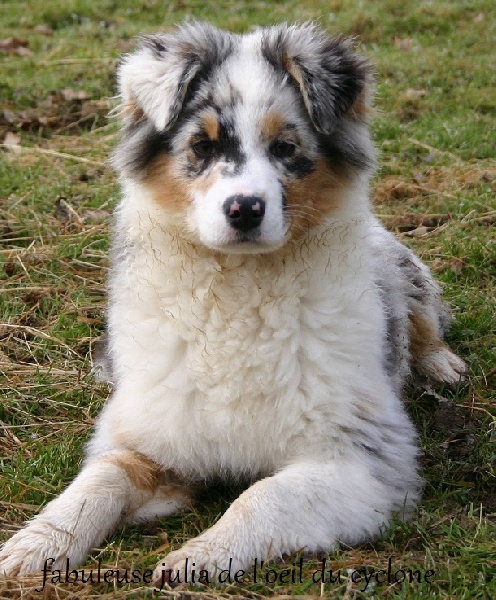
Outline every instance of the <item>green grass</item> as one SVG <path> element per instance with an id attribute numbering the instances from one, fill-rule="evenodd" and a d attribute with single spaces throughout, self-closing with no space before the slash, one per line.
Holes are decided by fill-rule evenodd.
<path id="1" fill-rule="evenodd" d="M 105 163 L 116 139 L 116 123 L 104 117 L 115 101 L 115 67 L 120 55 L 132 49 L 135 34 L 164 29 L 185 18 L 196 17 L 236 31 L 281 21 L 317 20 L 322 27 L 356 37 L 362 49 L 377 66 L 377 96 L 373 130 L 382 157 L 374 184 L 376 204 L 386 223 L 434 269 L 457 316 L 448 341 L 469 365 L 469 381 L 458 390 L 412 391 L 408 406 L 420 432 L 427 487 L 415 521 L 394 524 L 381 540 L 352 549 L 343 548 L 328 557 L 328 568 L 342 572 L 341 583 L 312 584 L 312 576 L 323 560 L 304 557 L 303 583 L 247 583 L 222 589 L 192 590 L 192 597 L 292 595 L 338 598 L 496 598 L 496 448 L 494 336 L 496 332 L 496 201 L 496 167 L 494 139 L 496 104 L 493 42 L 496 34 L 496 12 L 492 0 L 420 1 L 388 0 L 364 3 L 358 0 L 251 2 L 185 0 L 167 3 L 151 0 L 57 0 L 50 2 L 2 2 L 0 6 L 0 40 L 15 37 L 25 41 L 31 54 L 1 53 L 0 143 L 8 133 L 20 136 L 21 152 L 0 150 L 0 383 L 1 387 L 0 428 L 0 525 L 4 539 L 64 487 L 76 475 L 93 422 L 108 394 L 107 386 L 94 381 L 89 372 L 95 341 L 103 329 L 109 216 L 118 194 L 115 177 Z M 100 558 L 107 565 L 147 569 L 166 553 L 213 523 L 240 491 L 231 486 L 211 489 L 198 500 L 195 512 L 164 520 L 154 527 L 122 530 L 91 556 L 88 567 Z M 373 584 L 353 583 L 349 569 L 387 569 L 389 557 L 395 569 L 434 570 L 431 582 Z M 68 584 L 50 588 L 44 597 L 88 597 L 116 593 L 111 597 L 143 598 L 153 596 L 145 587 L 133 584 L 81 586 Z M 0 580 L 0 598 L 39 598 L 38 583 Z M 281 572 L 300 558 L 294 555 L 284 564 L 268 566 Z"/>

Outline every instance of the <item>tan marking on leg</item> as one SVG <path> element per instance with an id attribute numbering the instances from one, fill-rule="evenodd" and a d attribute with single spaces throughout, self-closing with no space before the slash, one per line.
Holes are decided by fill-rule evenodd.
<path id="1" fill-rule="evenodd" d="M 335 209 L 344 201 L 344 196 L 348 186 L 349 179 L 345 173 L 336 169 L 332 169 L 325 160 L 319 160 L 314 171 L 305 177 L 288 183 L 285 188 L 287 203 L 287 213 L 290 219 L 290 231 L 291 239 L 297 239 L 301 237 L 312 227 L 319 224 Z"/>
<path id="2" fill-rule="evenodd" d="M 413 357 L 420 357 L 425 355 L 440 347 L 446 347 L 446 345 L 440 338 L 438 331 L 438 324 L 433 322 L 427 316 L 416 313 L 410 313 L 409 319 L 410 349 Z"/>
<path id="3" fill-rule="evenodd" d="M 102 457 L 105 461 L 110 462 L 116 466 L 124 470 L 129 479 L 135 487 L 141 490 L 151 492 L 155 491 L 159 485 L 163 480 L 164 474 L 160 467 L 157 463 L 140 453 L 126 450 Z"/>
<path id="4" fill-rule="evenodd" d="M 438 382 L 453 384 L 463 380 L 467 369 L 464 361 L 454 354 L 447 344 L 440 339 L 436 322 L 426 316 L 413 313 L 409 317 L 410 346 L 413 364 L 418 371 L 433 381 Z"/>

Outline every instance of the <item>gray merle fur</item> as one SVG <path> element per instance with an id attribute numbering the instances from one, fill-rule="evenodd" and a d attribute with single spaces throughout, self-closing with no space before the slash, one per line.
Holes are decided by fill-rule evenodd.
<path id="1" fill-rule="evenodd" d="M 309 43 L 307 30 L 302 41 L 301 30 L 279 26 L 268 30 L 262 41 L 262 55 L 276 70 L 288 72 L 303 96 L 312 122 L 317 131 L 326 135 L 332 134 L 337 121 L 348 111 L 372 78 L 371 69 L 367 62 L 353 51 L 348 41 L 340 38 L 330 39 L 320 31 L 314 30 L 312 39 Z"/>

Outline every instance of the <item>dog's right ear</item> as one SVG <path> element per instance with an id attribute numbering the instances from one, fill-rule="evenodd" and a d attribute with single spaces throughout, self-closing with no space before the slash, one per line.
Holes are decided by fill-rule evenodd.
<path id="1" fill-rule="evenodd" d="M 347 115 L 353 119 L 360 120 L 366 116 L 368 109 L 369 88 L 372 82 L 372 69 L 365 60 L 354 52 L 351 42 L 344 38 L 332 38 L 311 24 L 305 24 L 286 27 L 279 25 L 266 29 L 262 39 L 262 53 L 265 58 L 275 69 L 288 73 L 300 92 L 306 109 L 316 130 L 325 135 L 332 135 L 338 120 Z"/>
<path id="2" fill-rule="evenodd" d="M 175 33 L 142 37 L 142 45 L 136 52 L 126 57 L 118 70 L 118 77 L 124 122 L 131 125 L 144 117 L 148 118 L 160 133 L 170 127 L 178 117 L 189 87 L 195 78 L 208 76 L 213 67 L 223 61 L 230 51 L 231 43 L 230 35 L 209 25 L 195 22 L 178 28 Z"/>

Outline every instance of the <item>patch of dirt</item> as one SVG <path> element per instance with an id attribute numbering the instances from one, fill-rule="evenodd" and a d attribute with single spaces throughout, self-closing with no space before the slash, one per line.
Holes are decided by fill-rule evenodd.
<path id="1" fill-rule="evenodd" d="M 469 413 L 459 408 L 452 401 L 445 401 L 440 403 L 433 415 L 433 430 L 439 433 L 443 436 L 444 440 L 439 446 L 445 450 L 447 456 L 453 459 L 458 459 L 468 457 L 475 447 L 477 428 L 476 423 L 469 418 Z"/>
<path id="2" fill-rule="evenodd" d="M 415 402 L 425 410 L 419 422 L 419 429 L 424 430 L 428 447 L 423 458 L 424 467 L 431 474 L 427 477 L 435 485 L 453 491 L 456 487 L 469 497 L 470 501 L 477 502 L 490 498 L 493 489 L 492 478 L 493 467 L 487 454 L 487 431 L 491 424 L 476 411 L 457 403 L 449 397 L 451 392 L 446 391 L 446 396 L 440 394 L 430 388 L 421 386 L 414 392 L 416 396 L 423 389 Z"/>
<path id="3" fill-rule="evenodd" d="M 419 198 L 436 194 L 449 194 L 465 189 L 472 189 L 485 184 L 489 185 L 496 193 L 496 166 L 485 169 L 455 166 L 456 167 L 438 167 L 429 169 L 425 172 L 419 171 L 409 178 L 390 175 L 382 178 L 376 183 L 374 191 L 374 200 L 376 204 L 393 204 L 397 201 L 402 201 L 406 199 Z"/>
<path id="4" fill-rule="evenodd" d="M 399 215 L 382 215 L 381 218 L 384 223 L 389 229 L 393 229 L 399 233 L 410 232 L 422 227 L 429 231 L 438 227 L 446 223 L 452 219 L 451 214 L 428 214 L 406 213 Z"/>
<path id="5" fill-rule="evenodd" d="M 19 56 L 26 57 L 32 56 L 33 52 L 29 48 L 29 43 L 25 40 L 21 39 L 17 37 L 10 37 L 0 41 L 0 52 L 8 54 L 15 54 Z"/>
<path id="6" fill-rule="evenodd" d="M 104 124 L 111 107 L 111 101 L 106 99 L 91 99 L 85 91 L 79 90 L 66 89 L 59 91 L 54 91 L 36 106 L 27 110 L 16 110 L 7 108 L 0 112 L 0 139 L 5 141 L 8 135 L 17 135 L 21 131 L 31 132 L 49 137 L 54 134 L 71 133 L 91 128 L 96 124 Z"/>

